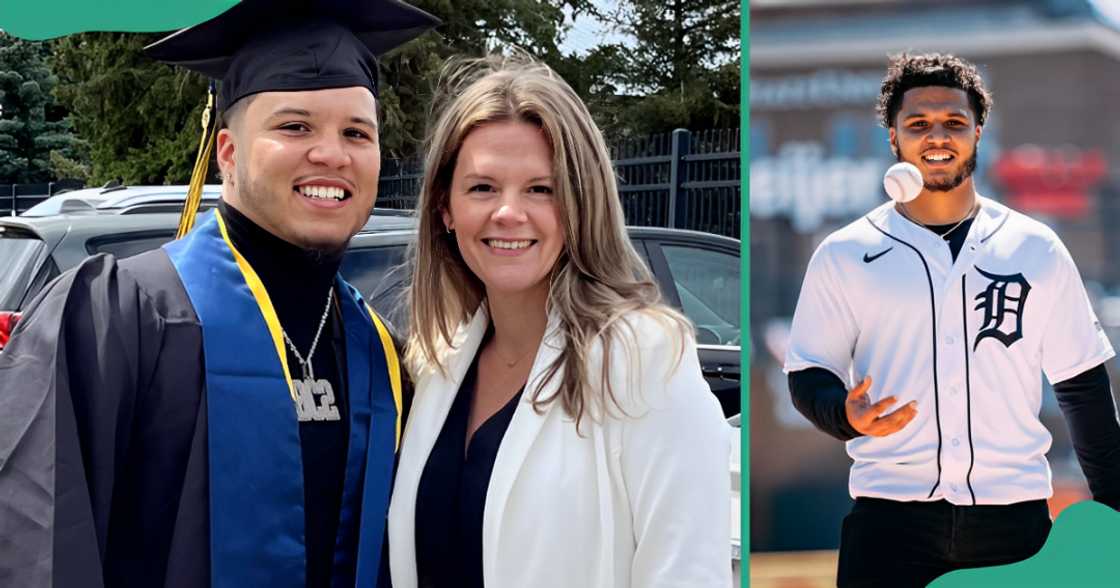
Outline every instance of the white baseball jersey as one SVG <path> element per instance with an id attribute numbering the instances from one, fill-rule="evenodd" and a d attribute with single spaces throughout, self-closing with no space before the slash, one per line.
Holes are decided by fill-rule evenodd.
<path id="1" fill-rule="evenodd" d="M 1073 260 L 1055 233 L 1044 225 L 991 200 L 980 197 L 980 207 L 955 263 L 943 238 L 901 216 L 890 201 L 823 240 L 810 261 L 793 320 L 785 370 L 790 372 L 818 366 L 837 374 L 849 389 L 865 375 L 872 376 L 871 401 L 895 394 L 897 408 L 914 399 L 918 415 L 902 430 L 884 437 L 862 436 L 846 443 L 851 459 L 850 495 L 906 501 L 946 500 L 957 505 L 1007 504 L 1051 496 L 1051 473 L 1045 456 L 1052 438 L 1039 419 L 1043 372 L 1055 384 L 1111 359 L 1115 354 L 1094 313 Z"/>

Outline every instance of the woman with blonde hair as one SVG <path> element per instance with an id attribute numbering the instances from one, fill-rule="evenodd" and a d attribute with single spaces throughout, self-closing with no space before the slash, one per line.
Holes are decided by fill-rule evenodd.
<path id="1" fill-rule="evenodd" d="M 734 439 L 701 373 L 688 319 L 660 302 L 658 288 L 627 237 L 615 178 L 604 139 L 578 95 L 548 67 L 522 57 L 481 59 L 459 64 L 442 88 L 447 97 L 431 129 L 419 207 L 419 235 L 413 250 L 414 276 L 409 290 L 410 338 L 406 360 L 415 383 L 415 396 L 404 436 L 389 517 L 390 570 L 394 587 L 718 587 L 731 585 L 729 450 Z"/>

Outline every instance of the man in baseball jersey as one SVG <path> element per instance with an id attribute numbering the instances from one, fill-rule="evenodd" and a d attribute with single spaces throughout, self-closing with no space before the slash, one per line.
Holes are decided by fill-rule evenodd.
<path id="1" fill-rule="evenodd" d="M 920 169 L 925 185 L 916 199 L 906 203 L 886 203 L 824 239 L 810 261 L 794 317 L 786 366 L 795 407 L 820 429 L 844 441 L 851 459 L 850 492 L 856 503 L 843 523 L 838 572 L 839 586 L 923 586 L 945 572 L 961 568 L 1003 564 L 1025 559 L 1041 549 L 1051 526 L 1045 499 L 1053 494 L 1046 454 L 1052 438 L 1039 419 L 1043 374 L 1052 382 L 1094 499 L 1120 509 L 1120 427 L 1104 363 L 1115 355 L 1095 316 L 1072 258 L 1052 229 L 975 192 L 972 175 L 982 132 L 992 101 L 974 65 L 953 56 L 934 54 L 894 56 L 882 85 L 878 110 L 896 156 Z"/>

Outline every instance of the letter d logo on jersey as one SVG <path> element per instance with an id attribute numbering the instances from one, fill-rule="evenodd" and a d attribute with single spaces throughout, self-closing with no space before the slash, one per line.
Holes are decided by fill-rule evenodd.
<path id="1" fill-rule="evenodd" d="M 974 352 L 982 340 L 989 337 L 996 339 L 1008 347 L 1022 338 L 1022 326 L 1024 306 L 1031 287 L 1021 273 L 1010 275 L 993 274 L 974 266 L 981 275 L 991 280 L 988 286 L 974 298 L 979 302 L 975 308 L 984 312 L 983 324 L 977 334 L 974 345 Z M 1014 330 L 1004 329 L 1005 322 L 1013 324 Z M 1008 292 L 1012 286 L 1018 286 L 1017 291 Z M 1014 314 L 1014 323 L 1006 317 Z"/>

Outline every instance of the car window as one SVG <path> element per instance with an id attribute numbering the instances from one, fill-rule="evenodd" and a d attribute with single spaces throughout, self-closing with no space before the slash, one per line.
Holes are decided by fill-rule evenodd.
<path id="1" fill-rule="evenodd" d="M 0 273 L 0 311 L 16 311 L 24 298 L 33 273 L 35 263 L 45 246 L 44 242 L 30 232 L 4 226 L 0 232 L 0 268 L 5 268 Z"/>
<path id="2" fill-rule="evenodd" d="M 408 302 L 405 298 L 407 281 L 403 279 L 395 279 L 387 282 L 386 286 L 367 299 L 371 307 L 376 310 L 378 314 L 392 323 L 396 336 L 403 339 L 407 337 L 408 317 Z"/>
<path id="3" fill-rule="evenodd" d="M 398 307 L 401 292 L 409 274 L 404 264 L 405 245 L 393 245 L 350 249 L 343 259 L 340 269 L 342 276 L 359 291 L 375 310 L 397 326 L 399 317 L 403 315 Z"/>
<path id="4" fill-rule="evenodd" d="M 663 244 L 662 250 L 680 298 L 682 310 L 697 328 L 698 343 L 722 345 L 740 345 L 740 257 L 709 249 L 668 244 Z"/>
<path id="5" fill-rule="evenodd" d="M 635 249 L 638 253 L 641 260 L 648 270 L 651 266 L 648 250 L 647 249 L 645 240 L 641 238 L 630 238 Z"/>
<path id="6" fill-rule="evenodd" d="M 57 264 L 52 258 L 48 257 L 41 266 L 35 276 L 31 281 L 26 293 L 19 305 L 21 310 L 25 308 L 37 295 L 61 273 Z"/>
<path id="7" fill-rule="evenodd" d="M 119 259 L 125 258 L 156 249 L 175 238 L 173 234 L 166 234 L 154 235 L 148 234 L 143 236 L 114 238 L 110 240 L 102 240 L 92 241 L 87 245 L 87 249 L 91 254 L 108 253 Z"/>

